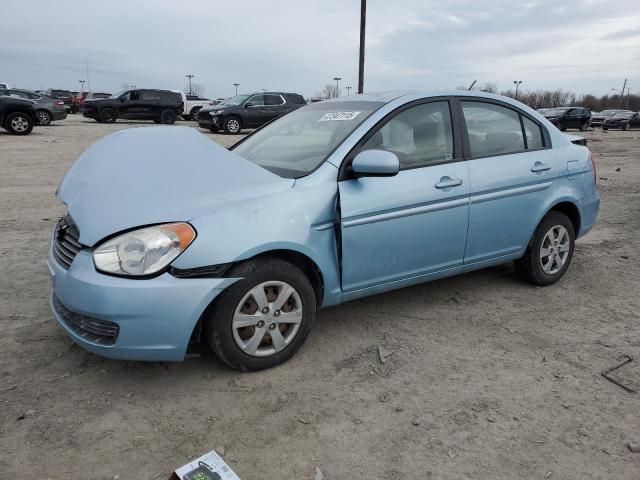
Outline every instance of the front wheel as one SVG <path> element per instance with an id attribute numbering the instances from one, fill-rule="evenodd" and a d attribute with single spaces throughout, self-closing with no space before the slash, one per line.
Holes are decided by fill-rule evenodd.
<path id="1" fill-rule="evenodd" d="M 530 242 L 524 255 L 517 263 L 518 269 L 524 279 L 536 285 L 542 286 L 551 285 L 560 279 L 569 267 L 573 255 L 575 243 L 575 234 L 573 225 L 566 215 L 557 211 L 551 211 L 543 219 L 538 226 Z"/>
<path id="2" fill-rule="evenodd" d="M 110 108 L 104 108 L 99 114 L 99 118 L 101 123 L 113 123 L 116 121 L 117 117 L 116 111 Z"/>
<path id="3" fill-rule="evenodd" d="M 34 126 L 34 122 L 30 115 L 22 112 L 12 112 L 6 116 L 4 124 L 4 128 L 11 133 L 15 135 L 25 135 L 29 134 L 32 130 Z"/>
<path id="4" fill-rule="evenodd" d="M 254 371 L 274 367 L 290 359 L 302 345 L 309 333 L 316 314 L 315 293 L 307 277 L 296 266 L 277 258 L 264 258 L 244 263 L 232 270 L 229 275 L 241 279 L 219 295 L 204 315 L 203 326 L 206 338 L 215 355 L 229 367 L 243 371 Z"/>
<path id="5" fill-rule="evenodd" d="M 627 131 L 629 128 L 628 124 L 623 124 L 622 126 L 622 130 L 625 131 Z"/>
<path id="6" fill-rule="evenodd" d="M 164 110 L 161 114 L 161 118 L 160 119 L 162 124 L 174 124 L 176 120 L 177 116 L 175 112 L 172 110 L 166 109 L 168 110 Z"/>
<path id="7" fill-rule="evenodd" d="M 241 124 L 239 119 L 235 117 L 228 117 L 224 122 L 223 126 L 225 133 L 230 134 L 236 134 L 240 133 L 241 129 Z"/>
<path id="8" fill-rule="evenodd" d="M 48 111 L 44 110 L 37 110 L 35 115 L 39 126 L 47 126 L 51 123 L 52 119 L 51 115 Z"/>
<path id="9" fill-rule="evenodd" d="M 580 127 L 580 131 L 584 132 L 588 130 L 589 126 L 588 123 L 582 123 Z"/>

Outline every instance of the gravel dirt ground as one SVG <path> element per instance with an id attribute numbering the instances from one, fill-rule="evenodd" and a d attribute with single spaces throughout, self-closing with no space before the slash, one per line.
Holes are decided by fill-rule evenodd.
<path id="1" fill-rule="evenodd" d="M 211 449 L 224 447 L 225 458 L 243 479 L 312 479 L 318 466 L 326 479 L 591 479 L 640 480 L 640 454 L 629 452 L 627 442 L 640 443 L 640 393 L 629 393 L 600 376 L 626 353 L 636 359 L 615 374 L 640 389 L 640 131 L 586 133 L 597 161 L 602 206 L 595 230 L 577 243 L 574 260 L 566 276 L 557 285 L 538 289 L 519 281 L 512 264 L 392 292 L 321 311 L 309 341 L 291 361 L 278 368 L 254 374 L 241 374 L 222 367 L 207 351 L 176 365 L 114 361 L 94 356 L 75 346 L 50 315 L 46 256 L 49 236 L 63 209 L 53 194 L 62 175 L 85 148 L 111 131 L 142 125 L 136 123 L 99 124 L 74 115 L 20 138 L 0 132 L 0 437 L 0 479 L 166 479 L 174 468 Z M 213 140 L 227 145 L 238 138 L 204 133 Z M 381 364 L 378 347 L 392 353 Z"/>

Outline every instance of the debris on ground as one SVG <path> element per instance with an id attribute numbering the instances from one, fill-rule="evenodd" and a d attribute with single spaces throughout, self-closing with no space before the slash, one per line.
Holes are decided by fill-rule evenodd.
<path id="1" fill-rule="evenodd" d="M 0 388 L 0 394 L 16 389 L 18 385 L 17 384 L 13 384 L 6 387 Z"/>
<path id="2" fill-rule="evenodd" d="M 314 480 L 323 480 L 324 478 L 324 477 L 323 473 L 319 467 L 316 467 L 316 470 Z"/>
<path id="3" fill-rule="evenodd" d="M 640 453 L 640 444 L 633 442 L 628 442 L 627 446 L 630 452 L 631 451 L 633 453 Z"/>
<path id="4" fill-rule="evenodd" d="M 552 471 L 550 470 L 548 471 L 547 472 L 544 477 L 546 479 L 550 478 L 552 475 Z"/>
<path id="5" fill-rule="evenodd" d="M 393 355 L 394 351 L 388 350 L 381 346 L 378 346 L 378 350 L 380 362 L 384 364 L 389 356 Z"/>
<path id="6" fill-rule="evenodd" d="M 611 382 L 617 385 L 627 391 L 631 393 L 636 393 L 636 389 L 630 387 L 622 383 L 610 375 L 612 372 L 633 361 L 633 358 L 630 356 L 625 354 L 622 358 L 625 358 L 622 362 L 617 365 L 602 372 L 602 376 Z"/>
<path id="7" fill-rule="evenodd" d="M 218 446 L 215 450 L 220 456 L 224 457 L 225 453 L 225 447 L 223 446 Z"/>
<path id="8" fill-rule="evenodd" d="M 421 423 L 419 419 L 414 419 L 413 418 L 412 423 L 414 426 L 419 426 Z"/>
<path id="9" fill-rule="evenodd" d="M 385 403 L 389 402 L 391 398 L 389 394 L 385 392 L 380 395 L 379 400 L 380 402 Z"/>
<path id="10" fill-rule="evenodd" d="M 310 424 L 310 421 L 308 419 L 304 418 L 300 418 L 297 420 L 301 423 L 307 425 L 305 424 Z"/>

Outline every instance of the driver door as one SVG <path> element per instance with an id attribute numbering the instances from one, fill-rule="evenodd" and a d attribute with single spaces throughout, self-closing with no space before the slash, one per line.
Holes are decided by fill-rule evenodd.
<path id="1" fill-rule="evenodd" d="M 379 149 L 395 152 L 400 161 L 400 172 L 392 177 L 346 178 L 339 182 L 342 254 L 342 281 L 345 300 L 424 281 L 429 277 L 442 276 L 455 273 L 462 266 L 469 220 L 469 201 L 470 187 L 468 167 L 463 159 L 459 141 L 454 138 L 454 129 L 448 100 L 436 100 L 403 107 L 384 123 L 365 136 L 356 151 L 346 161 L 362 150 Z"/>
<path id="2" fill-rule="evenodd" d="M 243 126 L 250 128 L 254 128 L 260 126 L 264 123 L 266 123 L 265 119 L 266 113 L 265 114 L 264 95 L 258 94 L 259 95 L 254 95 L 247 100 L 245 104 L 244 113 Z"/>

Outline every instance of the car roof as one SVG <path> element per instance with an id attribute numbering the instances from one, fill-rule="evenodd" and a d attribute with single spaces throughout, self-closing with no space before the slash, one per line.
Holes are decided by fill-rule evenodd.
<path id="1" fill-rule="evenodd" d="M 448 96 L 485 98 L 496 100 L 515 105 L 521 105 L 521 103 L 509 97 L 479 91 L 457 90 L 413 90 L 411 91 L 390 91 L 376 92 L 338 97 L 333 99 L 325 100 L 327 102 L 364 101 L 388 103 L 402 97 L 409 97 L 413 100 L 423 98 L 439 97 Z"/>

